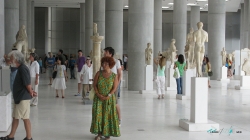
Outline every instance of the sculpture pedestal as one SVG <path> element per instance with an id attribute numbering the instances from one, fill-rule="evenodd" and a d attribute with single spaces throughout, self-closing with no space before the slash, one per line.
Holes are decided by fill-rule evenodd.
<path id="1" fill-rule="evenodd" d="M 12 107 L 11 102 L 12 104 L 11 98 L 12 100 L 11 96 L 11 92 L 8 93 L 4 92 L 0 92 L 0 119 L 1 117 L 0 122 L 0 131 L 7 131 L 11 125 L 12 121 Z"/>
<path id="2" fill-rule="evenodd" d="M 176 98 L 181 100 L 190 99 L 191 91 L 191 77 L 195 77 L 196 73 L 196 69 L 186 69 L 188 70 L 184 71 L 183 76 L 183 94 L 176 94 Z"/>
<path id="3" fill-rule="evenodd" d="M 250 89 L 250 76 L 241 76 L 240 83 L 240 85 L 239 86 L 235 86 L 235 89 L 237 90 L 241 90 L 244 89 L 242 90 L 246 89 Z"/>
<path id="4" fill-rule="evenodd" d="M 228 68 L 224 66 L 222 66 L 221 69 L 221 79 L 218 81 L 222 81 L 225 82 L 223 81 L 227 82 L 231 80 L 227 78 L 227 74 Z"/>
<path id="5" fill-rule="evenodd" d="M 10 71 L 9 67 L 5 67 L 1 69 L 0 70 L 0 91 L 3 91 L 8 93 L 11 92 L 10 85 Z"/>
<path id="6" fill-rule="evenodd" d="M 144 88 L 146 90 L 141 90 L 140 92 L 141 94 L 151 92 L 153 92 L 153 81 L 154 83 L 153 78 L 153 66 L 151 65 L 146 65 L 145 70 L 145 72 L 144 77 L 145 75 Z"/>
<path id="7" fill-rule="evenodd" d="M 191 101 L 190 116 L 190 120 L 191 121 L 179 119 L 179 126 L 183 128 L 188 131 L 207 131 L 212 128 L 219 130 L 219 124 L 216 123 L 212 121 L 208 120 L 208 88 L 207 84 L 208 78 L 202 77 L 192 77 L 191 80 Z"/>
<path id="8" fill-rule="evenodd" d="M 170 65 L 169 69 L 168 67 L 167 83 L 167 89 L 165 90 L 170 91 L 176 91 L 177 89 L 176 80 L 173 76 L 174 72 L 174 68 L 173 70 L 174 66 L 175 65 Z"/>

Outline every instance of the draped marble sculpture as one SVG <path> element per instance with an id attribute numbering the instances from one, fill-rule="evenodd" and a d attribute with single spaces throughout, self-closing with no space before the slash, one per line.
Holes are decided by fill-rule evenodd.
<path id="1" fill-rule="evenodd" d="M 176 41 L 177 40 L 173 39 L 172 38 L 170 46 L 171 60 L 171 64 L 174 64 L 176 57 L 177 53 L 175 53 L 179 50 L 177 50 L 175 45 Z"/>
<path id="2" fill-rule="evenodd" d="M 243 65 L 242 64 L 242 69 L 245 73 L 246 76 L 250 76 L 250 50 L 248 53 L 248 58 L 245 59 Z"/>
<path id="3" fill-rule="evenodd" d="M 185 56 L 187 63 L 187 67 L 188 69 L 192 69 L 195 68 L 194 59 L 194 45 L 195 47 L 193 33 L 194 33 L 193 28 L 190 28 L 190 31 L 188 35 L 187 36 L 186 44 L 185 48 L 184 52 L 185 50 Z"/>
<path id="4" fill-rule="evenodd" d="M 225 66 L 226 62 L 227 52 L 226 53 L 225 48 L 224 46 L 222 52 L 221 50 L 222 62 L 222 66 Z"/>
<path id="5" fill-rule="evenodd" d="M 167 61 L 171 61 L 171 56 L 172 54 L 169 47 L 166 51 L 162 52 L 162 54 L 166 59 Z M 159 57 L 159 54 L 158 55 Z"/>
<path id="6" fill-rule="evenodd" d="M 16 35 L 16 41 L 13 45 L 13 49 L 14 48 L 23 53 L 26 63 L 28 62 L 27 59 L 29 60 L 28 44 L 28 39 L 26 31 L 26 27 L 23 25 L 22 25 Z"/>
<path id="7" fill-rule="evenodd" d="M 151 64 L 153 49 L 152 51 L 151 44 L 152 43 L 147 43 L 147 48 L 145 50 L 145 60 L 147 65 L 153 65 Z"/>
<path id="8" fill-rule="evenodd" d="M 193 34 L 195 45 L 194 51 L 195 55 L 196 67 L 197 77 L 201 77 L 202 75 L 202 65 L 205 52 L 205 44 L 203 43 L 208 42 L 208 34 L 207 32 L 203 30 L 203 24 L 202 22 L 198 22 L 197 24 L 198 30 L 193 33 Z"/>

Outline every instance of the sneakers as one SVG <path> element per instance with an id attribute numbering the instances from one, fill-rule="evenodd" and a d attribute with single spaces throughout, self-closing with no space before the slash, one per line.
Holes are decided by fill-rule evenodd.
<path id="1" fill-rule="evenodd" d="M 73 96 L 81 96 L 80 93 L 78 93 Z"/>

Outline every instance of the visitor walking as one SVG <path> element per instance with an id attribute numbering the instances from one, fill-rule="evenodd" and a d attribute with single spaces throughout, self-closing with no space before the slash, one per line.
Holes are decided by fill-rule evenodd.
<path id="1" fill-rule="evenodd" d="M 61 92 L 62 98 L 65 98 L 64 93 L 65 88 L 66 90 L 66 82 L 64 81 L 67 81 L 66 73 L 66 69 L 65 65 L 62 65 L 62 58 L 58 58 L 57 63 L 57 64 L 54 69 L 54 71 L 57 71 L 56 78 L 54 79 L 51 87 L 55 88 L 56 90 L 56 97 L 59 98 L 59 89 Z"/>
<path id="2" fill-rule="evenodd" d="M 127 70 L 127 66 L 128 58 L 125 54 L 123 59 L 124 61 L 124 70 Z"/>
<path id="3" fill-rule="evenodd" d="M 117 74 L 118 78 L 118 84 L 116 89 L 118 89 L 115 92 L 116 98 L 116 102 L 117 112 L 120 124 L 121 124 L 121 113 L 119 104 L 118 99 L 118 90 L 120 86 L 122 75 L 122 71 L 121 66 L 119 60 L 118 60 L 113 57 L 115 53 L 115 50 L 111 47 L 106 47 L 104 50 L 104 56 L 107 57 L 112 57 L 114 59 L 115 63 L 114 67 L 111 68 L 111 71 L 116 74 Z"/>
<path id="4" fill-rule="evenodd" d="M 182 94 L 183 88 L 182 89 L 183 85 L 183 81 L 182 83 L 183 80 L 182 75 L 183 77 L 183 73 L 186 69 L 186 63 L 184 61 L 184 57 L 181 53 L 179 56 L 178 54 L 178 59 L 175 63 L 174 69 L 178 68 L 180 75 L 180 77 L 176 79 L 177 87 L 177 94 Z"/>
<path id="5" fill-rule="evenodd" d="M 75 59 L 72 57 L 70 57 L 69 65 L 71 76 L 70 80 L 71 79 L 76 79 L 75 76 L 75 71 L 74 70 L 76 63 Z"/>
<path id="6" fill-rule="evenodd" d="M 29 57 L 30 61 L 29 68 L 31 80 L 31 86 L 33 90 L 37 93 L 37 96 L 32 98 L 30 102 L 30 105 L 33 106 L 37 106 L 38 104 L 38 92 L 39 76 L 39 65 L 37 61 L 38 57 L 37 54 L 33 53 L 30 53 L 30 59 Z"/>
<path id="7" fill-rule="evenodd" d="M 85 98 L 87 93 L 89 93 L 90 89 L 91 91 L 91 86 L 93 82 L 93 67 L 91 63 L 91 61 L 89 57 L 87 57 L 86 62 L 86 63 L 83 67 L 80 73 L 81 75 L 81 79 L 83 88 L 82 92 L 82 96 L 83 100 Z"/>
<path id="8" fill-rule="evenodd" d="M 47 58 L 48 58 L 46 54 L 44 56 L 44 64 L 46 64 L 47 60 Z M 48 65 L 44 65 L 45 72 L 43 73 L 46 73 L 47 67 L 47 66 Z"/>
<path id="9" fill-rule="evenodd" d="M 55 62 L 56 62 L 54 57 L 53 56 L 52 52 L 49 52 L 49 58 L 47 58 L 47 60 L 46 64 L 48 68 L 49 73 L 50 83 L 47 85 L 52 85 L 52 75 L 54 70 Z"/>
<path id="10" fill-rule="evenodd" d="M 23 119 L 24 125 L 26 132 L 26 136 L 23 140 L 32 140 L 31 129 L 31 123 L 29 119 L 30 115 L 30 99 L 35 96 L 36 96 L 36 92 L 32 90 L 30 73 L 28 67 L 23 63 L 25 63 L 23 54 L 19 51 L 13 51 L 9 54 L 10 58 L 10 62 L 18 69 L 15 77 L 14 82 L 13 96 L 15 105 L 14 104 L 13 111 L 13 118 L 11 130 L 10 134 L 4 137 L 0 137 L 0 140 L 14 140 L 14 138 L 17 128 L 19 124 L 19 119 Z"/>
<path id="11" fill-rule="evenodd" d="M 157 67 L 157 73 L 155 81 L 157 85 L 157 89 L 158 99 L 162 98 L 163 99 L 164 99 L 165 91 L 165 70 L 166 62 L 166 58 L 160 54 L 156 59 L 155 57 L 154 62 Z"/>
<path id="12" fill-rule="evenodd" d="M 208 57 L 205 57 L 205 68 L 204 66 L 205 72 L 203 73 L 203 77 L 208 77 L 208 87 L 211 88 L 210 81 L 210 75 L 209 77 L 208 72 L 212 71 L 211 70 L 211 64 Z"/>
<path id="13" fill-rule="evenodd" d="M 40 56 L 38 61 L 40 68 L 40 74 L 42 74 L 42 64 L 43 66 L 42 58 Z"/>
<path id="14" fill-rule="evenodd" d="M 91 125 L 90 132 L 97 135 L 94 140 L 100 140 L 102 136 L 105 136 L 105 140 L 110 140 L 111 136 L 115 137 L 119 137 L 120 135 L 119 123 L 117 114 L 116 105 L 116 96 L 115 94 L 116 88 L 118 84 L 118 75 L 114 74 L 111 69 L 115 66 L 115 62 L 113 58 L 111 57 L 103 57 L 101 60 L 101 65 L 103 69 L 96 73 L 94 80 L 93 87 L 95 91 L 95 94 L 93 102 L 92 111 L 92 120 Z"/>
<path id="15" fill-rule="evenodd" d="M 85 58 L 83 55 L 82 50 L 78 50 L 78 58 L 76 64 L 77 68 L 78 72 L 77 70 L 77 75 L 78 89 L 78 93 L 74 95 L 77 96 L 82 96 L 80 95 L 82 88 L 82 83 L 80 78 L 81 74 L 80 73 L 84 64 L 85 64 L 86 59 Z"/>

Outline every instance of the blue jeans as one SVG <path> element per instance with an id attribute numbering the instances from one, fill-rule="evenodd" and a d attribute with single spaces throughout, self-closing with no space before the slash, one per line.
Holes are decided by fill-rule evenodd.
<path id="1" fill-rule="evenodd" d="M 18 70 L 14 70 L 16 71 L 12 71 L 10 74 L 10 84 L 11 92 L 13 92 L 13 86 L 16 75 Z"/>
<path id="2" fill-rule="evenodd" d="M 177 88 L 177 94 L 182 94 L 182 77 L 181 77 L 177 79 L 176 78 Z"/>
<path id="3" fill-rule="evenodd" d="M 75 78 L 75 73 L 74 68 L 70 68 L 71 78 Z"/>
<path id="4" fill-rule="evenodd" d="M 117 89 L 118 87 L 118 97 L 120 97 L 120 90 L 121 80 L 120 83 L 119 82 Z"/>

